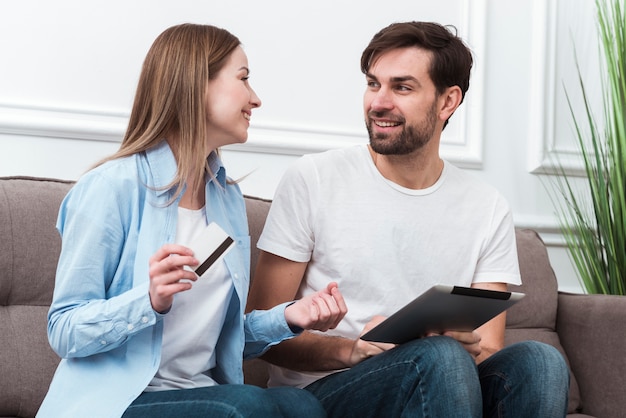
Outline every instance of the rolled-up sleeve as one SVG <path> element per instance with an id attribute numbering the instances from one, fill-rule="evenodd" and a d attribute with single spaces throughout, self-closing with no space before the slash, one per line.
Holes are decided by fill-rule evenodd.
<path id="1" fill-rule="evenodd" d="M 284 314 L 285 308 L 293 302 L 289 301 L 279 305 L 269 310 L 255 310 L 249 313 L 244 316 L 245 343 L 244 358 L 251 358 L 260 356 L 272 346 L 291 338 L 295 337 L 300 334 L 292 330 L 287 323 Z"/>

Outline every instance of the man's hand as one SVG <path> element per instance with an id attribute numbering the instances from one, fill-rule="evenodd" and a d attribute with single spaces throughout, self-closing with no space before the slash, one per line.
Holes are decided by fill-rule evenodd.
<path id="1" fill-rule="evenodd" d="M 481 340 L 481 337 L 479 333 L 475 331 L 465 332 L 467 331 L 446 331 L 441 334 L 431 333 L 426 336 L 442 335 L 450 337 L 458 341 L 468 353 L 472 355 L 474 359 L 477 359 L 480 355 L 482 351 L 480 344 Z"/>
<path id="2" fill-rule="evenodd" d="M 349 362 L 348 367 L 351 367 L 366 359 L 391 349 L 396 346 L 395 344 L 374 342 L 366 341 L 359 338 L 353 344 Z M 360 335 L 363 335 L 387 318 L 383 316 L 374 316 L 365 326 Z"/>
<path id="3" fill-rule="evenodd" d="M 285 310 L 285 319 L 290 326 L 295 326 L 304 329 L 312 329 L 321 331 L 325 331 L 336 328 L 347 312 L 347 307 L 343 297 L 339 291 L 337 283 L 332 282 L 324 289 L 315 293 L 308 295 L 288 306 Z"/>
<path id="4" fill-rule="evenodd" d="M 192 271 L 185 270 L 183 266 L 195 266 L 199 264 L 198 260 L 194 257 L 191 249 L 180 245 L 172 244 L 165 244 L 149 259 L 149 274 L 150 278 L 149 293 L 151 303 L 154 310 L 160 313 L 166 312 L 170 309 L 175 294 L 179 292 L 189 290 L 192 286 L 190 282 L 181 280 L 186 279 L 192 281 L 197 281 L 197 275 Z"/>

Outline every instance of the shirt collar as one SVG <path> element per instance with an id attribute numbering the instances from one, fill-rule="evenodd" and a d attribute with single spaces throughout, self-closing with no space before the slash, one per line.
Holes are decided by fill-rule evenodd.
<path id="1" fill-rule="evenodd" d="M 208 157 L 208 163 L 210 171 L 219 184 L 223 187 L 227 186 L 226 185 L 226 171 L 220 157 L 216 151 L 213 151 Z"/>

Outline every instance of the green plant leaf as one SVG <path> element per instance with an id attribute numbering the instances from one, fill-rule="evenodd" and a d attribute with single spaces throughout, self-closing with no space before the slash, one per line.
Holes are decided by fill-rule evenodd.
<path id="1" fill-rule="evenodd" d="M 552 188 L 560 199 L 552 197 L 570 256 L 585 290 L 590 293 L 626 295 L 626 73 L 626 10 L 623 0 L 596 0 L 598 31 L 604 59 L 601 63 L 603 101 L 602 124 L 597 124 L 587 93 L 576 58 L 579 85 L 582 95 L 585 113 L 583 118 L 577 119 L 569 96 L 566 91 L 567 102 L 574 122 L 574 130 L 583 160 L 586 176 L 586 190 L 582 191 L 575 187 L 559 161 L 557 165 L 557 174 Z"/>

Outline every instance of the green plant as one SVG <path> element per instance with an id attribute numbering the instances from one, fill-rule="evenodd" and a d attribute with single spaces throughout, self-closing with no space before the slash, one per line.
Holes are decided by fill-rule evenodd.
<path id="1" fill-rule="evenodd" d="M 603 60 L 602 66 L 603 124 L 596 123 L 579 68 L 578 75 L 586 116 L 577 121 L 570 97 L 566 94 L 586 172 L 586 189 L 583 194 L 568 177 L 560 164 L 555 186 L 563 199 L 557 204 L 557 212 L 570 256 L 577 270 L 582 285 L 588 293 L 598 293 L 624 295 L 626 291 L 626 76 L 626 11 L 622 0 L 596 0 L 599 38 L 602 46 Z"/>

